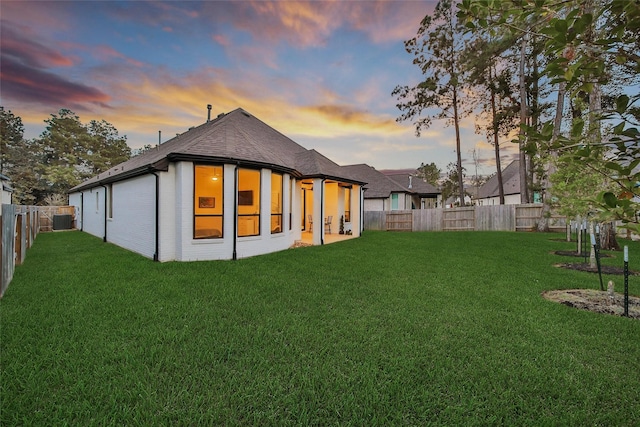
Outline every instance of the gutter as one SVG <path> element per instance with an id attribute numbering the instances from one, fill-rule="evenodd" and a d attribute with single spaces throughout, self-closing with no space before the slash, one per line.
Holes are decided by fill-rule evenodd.
<path id="1" fill-rule="evenodd" d="M 234 223 L 233 238 L 233 245 L 232 260 L 237 260 L 237 237 L 238 221 L 238 217 L 237 213 L 238 211 L 238 189 L 237 191 L 238 183 L 238 172 L 239 162 L 235 165 L 234 172 L 234 218 L 233 225 Z"/>
<path id="2" fill-rule="evenodd" d="M 324 245 L 324 222 L 325 208 L 324 191 L 325 183 L 325 179 L 322 179 L 321 182 L 321 235 L 321 245 Z"/>

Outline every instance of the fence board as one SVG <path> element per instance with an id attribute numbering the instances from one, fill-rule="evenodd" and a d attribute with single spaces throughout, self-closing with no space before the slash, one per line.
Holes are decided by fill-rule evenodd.
<path id="1" fill-rule="evenodd" d="M 399 219 L 398 215 L 410 213 L 412 220 L 412 231 L 449 231 L 464 230 L 487 231 L 529 231 L 535 229 L 539 220 L 542 210 L 542 204 L 529 204 L 525 205 L 508 205 L 480 206 L 444 209 L 429 209 L 406 211 L 364 211 L 364 230 L 386 230 L 388 221 L 387 216 L 391 214 L 395 218 L 390 224 L 395 224 Z M 550 230 L 564 232 L 566 227 L 566 219 L 561 216 L 552 214 L 550 218 Z M 390 228 L 388 229 L 398 229 L 398 226 Z M 407 219 L 402 218 L 406 225 Z"/>
<path id="2" fill-rule="evenodd" d="M 392 211 L 386 213 L 386 231 L 412 231 L 412 211 Z"/>
<path id="3" fill-rule="evenodd" d="M 15 228 L 16 206 L 7 204 L 2 204 L 2 216 L 1 227 L 2 231 L 1 266 L 2 270 L 0 288 L 0 297 L 3 295 L 10 282 L 13 277 L 15 266 Z"/>
<path id="4" fill-rule="evenodd" d="M 475 208 L 473 207 L 463 208 L 443 209 L 442 224 L 442 229 L 445 231 L 456 231 L 475 230 Z"/>

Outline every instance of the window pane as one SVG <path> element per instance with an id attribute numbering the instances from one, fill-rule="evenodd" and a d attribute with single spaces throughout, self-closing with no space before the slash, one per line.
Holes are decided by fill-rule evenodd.
<path id="1" fill-rule="evenodd" d="M 271 214 L 271 233 L 278 233 L 282 232 L 282 215 L 273 214 L 272 216 Z"/>
<path id="2" fill-rule="evenodd" d="M 194 213 L 197 215 L 223 215 L 223 170 L 222 166 L 195 165 L 195 170 Z"/>
<path id="3" fill-rule="evenodd" d="M 194 165 L 194 239 L 213 238 L 222 238 L 223 222 L 223 166 L 201 165 Z"/>
<path id="4" fill-rule="evenodd" d="M 239 169 L 238 174 L 238 236 L 251 236 L 260 234 L 260 188 L 261 182 L 260 177 L 261 175 L 259 170 Z"/>
<path id="5" fill-rule="evenodd" d="M 195 219 L 195 223 L 194 238 L 198 239 L 209 238 L 223 238 L 222 232 L 223 216 L 196 216 Z"/>
<path id="6" fill-rule="evenodd" d="M 271 212 L 272 216 L 271 221 L 271 233 L 279 233 L 283 231 L 282 226 L 283 198 L 283 174 L 271 173 Z M 274 223 L 274 217 L 278 217 L 276 223 Z"/>

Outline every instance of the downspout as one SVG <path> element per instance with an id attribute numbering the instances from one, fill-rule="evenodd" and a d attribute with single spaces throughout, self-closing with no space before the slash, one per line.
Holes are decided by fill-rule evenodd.
<path id="1" fill-rule="evenodd" d="M 155 177 L 155 251 L 153 257 L 153 261 L 159 261 L 159 193 L 159 175 L 155 172 L 151 172 Z"/>
<path id="2" fill-rule="evenodd" d="M 104 231 L 103 242 L 107 242 L 107 213 L 108 215 L 107 208 L 107 194 L 108 188 L 104 185 L 100 185 L 105 189 L 104 198 Z"/>
<path id="3" fill-rule="evenodd" d="M 81 206 L 80 214 L 80 218 L 81 224 L 80 231 L 83 231 L 84 221 L 84 193 L 82 190 L 80 193 L 81 199 L 80 208 Z"/>
<path id="4" fill-rule="evenodd" d="M 321 245 L 324 245 L 324 230 L 325 230 L 324 226 L 325 204 L 324 195 L 324 191 L 325 179 L 322 179 L 321 184 L 321 229 L 320 227 L 321 233 Z"/>
<path id="5" fill-rule="evenodd" d="M 360 209 L 360 218 L 359 222 L 360 228 L 360 236 L 361 236 L 364 230 L 364 190 L 363 185 L 360 185 L 359 188 Z"/>
<path id="6" fill-rule="evenodd" d="M 237 239 L 238 217 L 237 213 L 238 211 L 238 199 L 237 201 L 238 193 L 237 189 L 238 185 L 238 167 L 239 163 L 236 163 L 234 170 L 234 218 L 233 222 L 234 226 L 233 235 L 233 247 L 232 260 L 237 260 Z"/>

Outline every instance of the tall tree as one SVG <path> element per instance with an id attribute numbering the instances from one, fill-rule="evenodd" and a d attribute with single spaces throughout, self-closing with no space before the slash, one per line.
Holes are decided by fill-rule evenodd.
<path id="1" fill-rule="evenodd" d="M 441 189 L 442 200 L 445 204 L 449 198 L 453 197 L 452 205 L 457 206 L 466 206 L 465 198 L 466 193 L 459 199 L 461 193 L 459 187 L 460 177 L 458 174 L 458 170 L 457 165 L 453 163 L 449 163 L 447 166 L 447 171 L 446 176 L 442 184 Z M 462 169 L 464 175 L 465 168 Z M 462 179 L 464 179 L 463 175 Z"/>
<path id="2" fill-rule="evenodd" d="M 5 169 L 7 166 L 7 162 L 11 156 L 11 151 L 16 149 L 22 143 L 24 132 L 24 127 L 21 118 L 13 115 L 13 113 L 9 110 L 5 110 L 4 107 L 0 106 L 0 173 L 5 173 Z"/>
<path id="3" fill-rule="evenodd" d="M 46 120 L 47 126 L 41 136 L 36 142 L 43 157 L 40 173 L 46 192 L 50 194 L 65 194 L 69 189 L 90 177 L 105 171 L 117 164 L 130 158 L 131 151 L 126 142 L 126 137 L 120 137 L 116 128 L 111 124 L 103 120 L 99 121 L 93 120 L 88 125 L 84 125 L 75 113 L 67 109 L 62 109 L 56 114 L 52 114 L 50 118 Z"/>
<path id="4" fill-rule="evenodd" d="M 426 182 L 438 187 L 438 182 L 440 178 L 441 171 L 434 162 L 427 164 L 421 163 L 420 167 L 417 168 L 418 173 L 418 177 L 422 179 Z"/>
<path id="5" fill-rule="evenodd" d="M 455 130 L 458 184 L 460 200 L 464 201 L 464 188 L 461 149 L 460 124 L 462 110 L 461 106 L 465 80 L 460 56 L 464 50 L 463 28 L 459 23 L 454 12 L 454 3 L 450 0 L 439 0 L 432 16 L 427 15 L 422 21 L 416 37 L 405 42 L 405 49 L 414 57 L 413 63 L 419 66 L 425 78 L 415 86 L 397 86 L 391 94 L 399 99 L 397 106 L 402 112 L 397 121 L 413 121 L 416 129 L 416 136 L 420 135 L 421 130 L 429 128 L 433 119 L 445 119 L 447 124 L 453 124 Z"/>
<path id="6" fill-rule="evenodd" d="M 543 72 L 552 84 L 563 85 L 570 103 L 577 106 L 586 94 L 591 94 L 587 100 L 591 114 L 574 121 L 570 131 L 554 139 L 555 144 L 552 148 L 560 150 L 565 154 L 571 154 L 579 167 L 597 172 L 617 184 L 617 191 L 606 190 L 599 193 L 597 208 L 605 218 L 618 219 L 640 232 L 640 224 L 637 213 L 640 209 L 640 188 L 637 184 L 640 180 L 640 121 L 637 112 L 640 97 L 638 79 L 640 70 L 640 0 L 583 1 L 573 0 L 560 1 L 542 0 L 534 2 L 510 1 L 511 5 L 499 19 L 492 20 L 490 11 L 500 8 L 506 2 L 499 0 L 462 0 L 459 16 L 471 28 L 503 27 L 538 37 L 545 41 L 543 54 L 550 59 Z M 625 89 L 614 95 L 611 107 L 600 110 L 598 100 L 601 87 L 611 84 L 615 80 L 626 80 Z M 523 138 L 549 140 L 553 134 L 554 119 L 537 127 L 529 127 Z M 598 134 L 603 120 L 613 126 L 603 139 Z M 629 78 L 619 79 L 621 73 Z M 537 26 L 527 25 L 535 21 Z M 584 132 L 585 123 L 589 124 Z"/>

